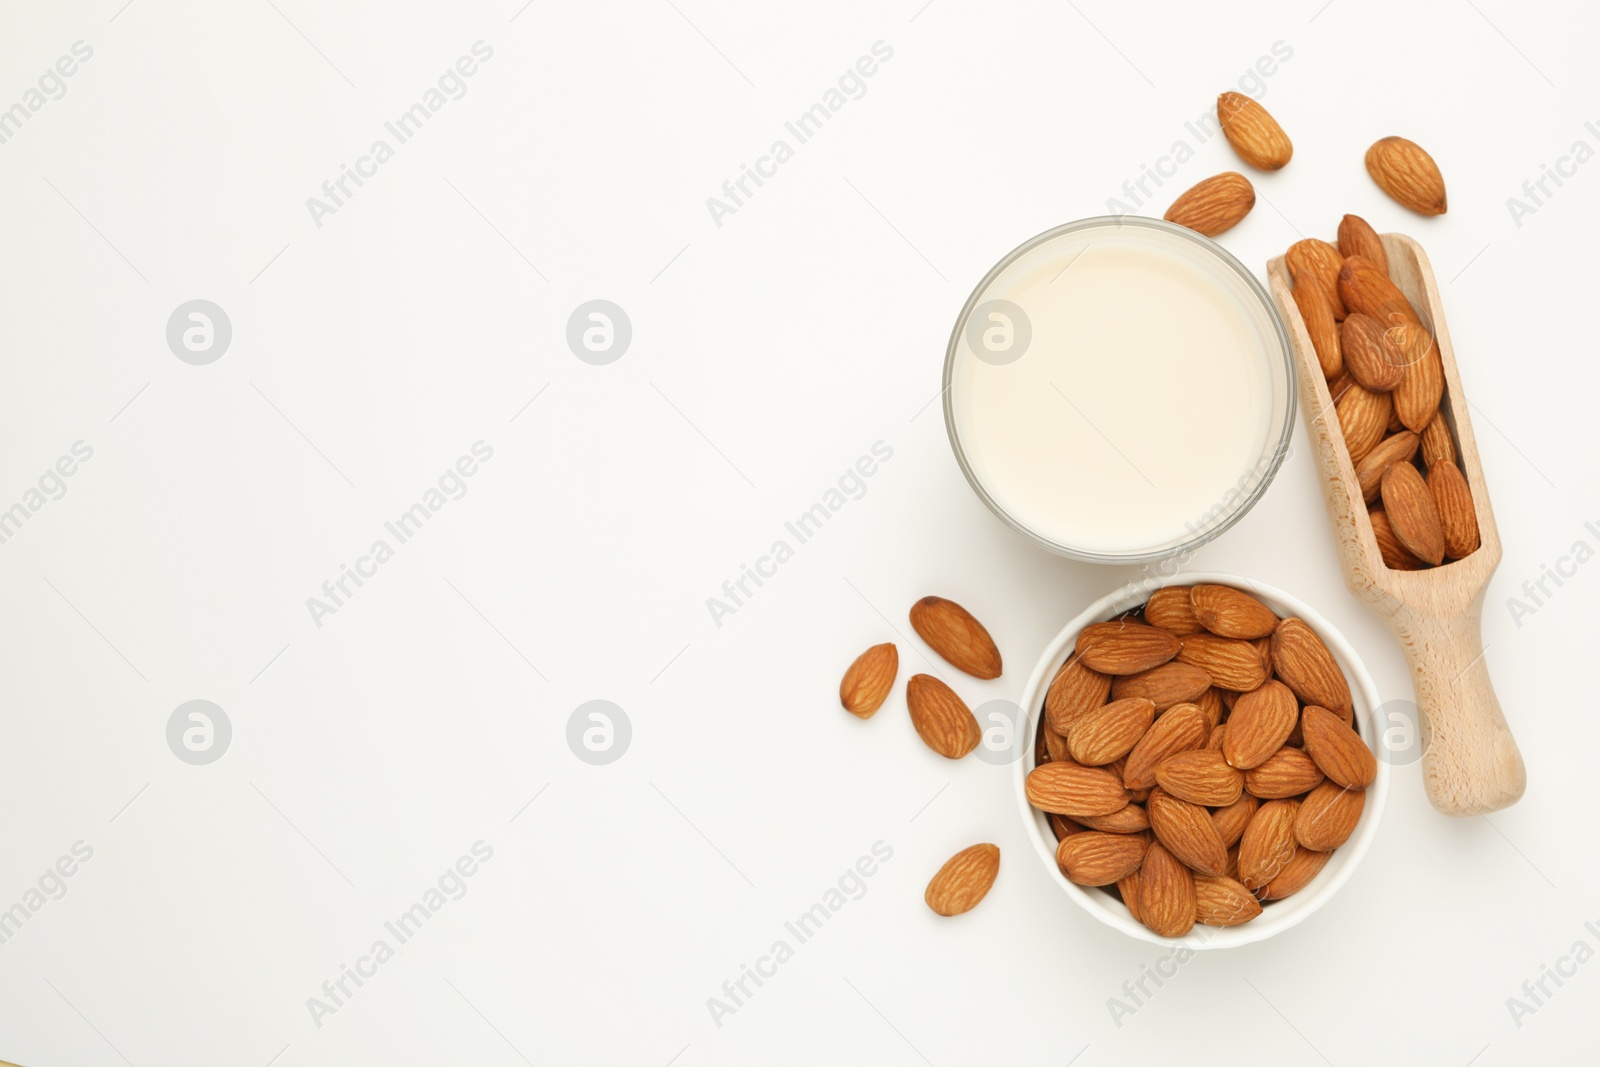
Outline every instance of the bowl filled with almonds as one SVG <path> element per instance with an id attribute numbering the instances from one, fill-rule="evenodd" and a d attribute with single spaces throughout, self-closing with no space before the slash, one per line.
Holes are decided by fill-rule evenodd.
<path id="1" fill-rule="evenodd" d="M 1033 744 L 1018 765 L 1015 790 L 1027 831 L 1050 876 L 1073 900 L 1105 924 L 1143 940 L 1198 949 L 1250 944 L 1294 926 L 1324 904 L 1348 880 L 1370 844 L 1386 802 L 1389 764 L 1379 759 L 1376 686 L 1347 642 L 1319 613 L 1287 593 L 1234 575 L 1190 574 L 1166 584 L 1127 586 L 1089 606 L 1050 643 L 1030 678 L 1022 703 Z"/>

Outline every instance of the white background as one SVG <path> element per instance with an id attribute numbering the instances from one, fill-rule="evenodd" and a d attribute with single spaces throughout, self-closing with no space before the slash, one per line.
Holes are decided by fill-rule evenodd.
<path id="1" fill-rule="evenodd" d="M 1590 163 L 1518 227 L 1505 202 L 1581 138 L 1598 148 L 1593 14 L 1580 4 L 1295 2 L 1238 5 L 822 2 L 782 7 L 691 0 L 607 4 L 100 1 L 6 6 L 0 33 L 0 108 L 82 39 L 94 56 L 0 151 L 4 333 L 0 507 L 9 507 L 78 439 L 95 454 L 0 552 L 0 909 L 81 839 L 95 855 L 0 951 L 0 1058 L 42 1065 L 323 1064 L 1132 1064 L 1196 1062 L 1507 1064 L 1591 1057 L 1600 964 L 1588 963 L 1519 1028 L 1505 1003 L 1600 921 L 1594 841 L 1592 663 L 1600 565 L 1590 563 L 1518 626 L 1505 602 L 1599 523 L 1591 331 L 1600 164 Z M 1346 210 L 1420 238 L 1436 265 L 1506 550 L 1484 617 L 1490 667 L 1530 769 L 1526 799 L 1491 817 L 1450 822 L 1427 806 L 1416 767 L 1400 768 L 1376 845 L 1341 895 L 1303 926 L 1265 944 L 1196 958 L 1120 1027 L 1106 1003 L 1162 953 L 1098 925 L 1055 890 L 1027 847 L 1006 768 L 939 759 L 916 740 L 899 692 L 866 724 L 837 708 L 838 676 L 865 645 L 898 640 L 904 676 L 930 667 L 903 620 L 919 595 L 952 596 L 987 622 L 1007 661 L 1001 680 L 956 683 L 970 702 L 1017 695 L 1044 642 L 1085 604 L 1133 575 L 1054 559 L 1003 528 L 965 487 L 933 401 L 948 329 L 972 285 L 1008 248 L 1055 223 L 1097 213 L 1280 40 L 1291 49 L 1263 97 L 1296 142 L 1291 166 L 1255 180 L 1263 202 L 1223 243 L 1257 270 L 1301 234 L 1329 237 Z M 1304 431 L 1260 506 L 1193 563 L 1273 583 L 1315 604 L 1353 641 L 1388 699 L 1411 694 L 1398 646 L 1342 584 Z M 316 627 L 305 602 L 480 439 L 495 456 L 346 606 Z M 345 207 L 315 226 L 305 204 L 480 38 L 494 57 Z M 305 1004 L 481 838 L 495 855 L 411 943 L 319 1028 Z M 880 439 L 894 452 L 866 488 L 720 629 L 705 604 Z M 737 1013 L 715 1024 L 705 1004 L 880 839 L 894 858 Z M 894 57 L 720 229 L 704 204 L 881 39 Z M 1366 145 L 1393 132 L 1427 145 L 1448 177 L 1450 214 L 1424 221 L 1382 198 L 1361 168 Z M 985 839 L 1003 848 L 998 884 L 974 913 L 941 921 L 921 903 L 925 881 L 954 850 Z M 635 338 L 618 363 L 588 366 L 565 346 L 567 316 L 594 297 L 626 308 Z M 193 297 L 224 307 L 235 338 L 217 363 L 188 366 L 166 348 L 166 318 Z M 235 735 L 220 762 L 190 767 L 166 747 L 167 717 L 196 697 L 224 707 Z M 608 767 L 580 762 L 564 740 L 574 707 L 612 699 L 632 720 L 632 746 Z M 1158 215 L 1182 186 L 1240 163 L 1215 137 L 1145 209 Z"/>

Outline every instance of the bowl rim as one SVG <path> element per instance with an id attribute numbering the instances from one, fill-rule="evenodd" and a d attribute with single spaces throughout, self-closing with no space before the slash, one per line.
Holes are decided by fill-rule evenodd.
<path id="1" fill-rule="evenodd" d="M 1241 520 L 1265 494 L 1288 452 L 1298 413 L 1298 368 L 1286 325 L 1268 291 L 1251 270 L 1219 243 L 1189 228 L 1161 219 L 1135 215 L 1102 215 L 1073 220 L 1036 234 L 1005 254 L 974 287 L 955 320 L 947 346 L 942 376 L 942 406 L 948 441 L 966 481 L 987 508 L 1005 524 L 1035 544 L 1055 554 L 1085 562 L 1121 565 L 1153 562 L 1188 553 L 1217 538 Z M 1285 418 L 1276 442 L 1272 444 L 1259 480 L 1231 511 L 1194 536 L 1168 547 L 1121 553 L 1091 551 L 1056 542 L 1029 528 L 1001 507 L 982 484 L 968 460 L 956 426 L 953 388 L 955 367 L 967 321 L 986 290 L 1005 269 L 1038 246 L 1075 231 L 1109 226 L 1150 230 L 1174 235 L 1200 246 L 1241 279 L 1263 309 L 1273 329 L 1285 375 Z"/>
<path id="2" fill-rule="evenodd" d="M 1234 947 L 1259 942 L 1296 926 L 1327 903 L 1350 878 L 1371 845 L 1385 809 L 1390 782 L 1390 764 L 1381 757 L 1376 711 L 1380 703 L 1375 683 L 1344 635 L 1317 611 L 1297 597 L 1278 588 L 1234 574 L 1198 571 L 1151 577 L 1124 585 L 1086 607 L 1048 643 L 1025 687 L 1022 711 L 1026 742 L 1014 776 L 1014 794 L 1027 832 L 1048 876 L 1082 908 L 1104 924 L 1140 940 L 1166 947 L 1199 950 Z M 1045 814 L 1034 809 L 1027 799 L 1024 782 L 1035 765 L 1036 733 L 1047 687 L 1083 628 L 1093 622 L 1104 621 L 1143 602 L 1158 588 L 1198 584 L 1226 584 L 1258 596 L 1284 618 L 1298 617 L 1308 624 L 1326 644 L 1351 683 L 1354 708 L 1363 738 L 1377 757 L 1377 774 L 1366 792 L 1366 802 L 1356 829 L 1323 870 L 1300 892 L 1268 906 L 1262 916 L 1236 927 L 1219 928 L 1199 925 L 1182 938 L 1164 938 L 1134 919 L 1124 904 L 1099 888 L 1079 886 L 1065 878 L 1055 861 L 1056 843 Z"/>

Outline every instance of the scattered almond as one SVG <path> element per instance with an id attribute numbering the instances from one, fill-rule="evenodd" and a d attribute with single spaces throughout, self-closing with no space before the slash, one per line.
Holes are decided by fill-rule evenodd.
<path id="1" fill-rule="evenodd" d="M 1208 237 L 1215 237 L 1230 229 L 1245 217 L 1254 206 L 1255 192 L 1249 180 L 1237 172 L 1224 172 L 1201 181 L 1179 196 L 1163 216 L 1168 221 L 1187 227 Z"/>
<path id="2" fill-rule="evenodd" d="M 1261 104 L 1246 95 L 1233 91 L 1221 93 L 1217 102 L 1217 115 L 1225 137 L 1242 159 L 1253 167 L 1270 171 L 1280 169 L 1290 161 L 1293 150 L 1292 143 L 1279 124 Z"/>
<path id="3" fill-rule="evenodd" d="M 907 704 L 914 728 L 930 749 L 947 758 L 958 759 L 972 751 L 981 742 L 981 730 L 970 709 L 952 689 L 938 678 L 924 674 L 916 674 L 908 681 L 906 693 Z"/>
<path id="4" fill-rule="evenodd" d="M 925 902 L 937 914 L 948 917 L 964 913 L 976 906 L 987 894 L 997 877 L 1000 860 L 1000 851 L 997 845 L 986 843 L 972 846 L 959 852 L 944 864 L 929 883 L 925 892 Z"/>
<path id="5" fill-rule="evenodd" d="M 1443 177 L 1436 163 L 1428 153 L 1412 141 L 1390 135 L 1370 146 L 1365 158 L 1367 172 L 1383 191 L 1401 205 L 1421 215 L 1430 216 L 1444 214 L 1447 209 L 1447 198 Z"/>
<path id="6" fill-rule="evenodd" d="M 957 669 L 980 679 L 992 679 L 1000 676 L 1002 669 L 1001 656 L 987 630 L 961 605 L 941 597 L 928 596 L 916 602 L 909 613 L 913 629 L 939 655 Z"/>
<path id="7" fill-rule="evenodd" d="M 840 684 L 840 701 L 845 710 L 862 719 L 870 718 L 882 705 L 892 689 L 898 669 L 898 653 L 894 643 L 884 643 L 870 647 L 851 664 Z"/>

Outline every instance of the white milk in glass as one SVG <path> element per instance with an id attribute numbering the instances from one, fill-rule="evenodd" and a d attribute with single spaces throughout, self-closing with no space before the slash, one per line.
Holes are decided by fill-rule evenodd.
<path id="1" fill-rule="evenodd" d="M 1004 267 L 979 295 L 951 358 L 948 409 L 952 434 L 973 478 L 1000 512 L 1039 537 L 1076 552 L 1114 557 L 1158 553 L 1184 544 L 1232 513 L 1245 494 L 1267 473 L 1276 442 L 1273 362 L 1283 363 L 1277 327 L 1253 287 L 1210 249 L 1180 233 L 1111 223 L 1065 232 L 1030 249 Z"/>

